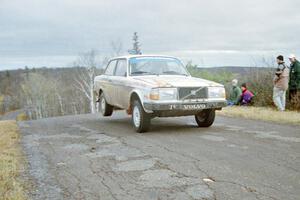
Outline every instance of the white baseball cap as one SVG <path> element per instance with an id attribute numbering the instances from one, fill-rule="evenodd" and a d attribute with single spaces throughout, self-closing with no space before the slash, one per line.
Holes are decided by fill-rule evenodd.
<path id="1" fill-rule="evenodd" d="M 290 54 L 288 58 L 295 58 L 297 57 L 293 54 Z"/>
<path id="2" fill-rule="evenodd" d="M 237 86 L 238 82 L 238 80 L 237 79 L 233 79 L 232 81 L 232 85 L 235 86 Z"/>

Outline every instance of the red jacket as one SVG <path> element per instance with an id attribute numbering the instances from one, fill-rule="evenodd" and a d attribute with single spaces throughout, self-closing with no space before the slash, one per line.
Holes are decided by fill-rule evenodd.
<path id="1" fill-rule="evenodd" d="M 254 97 L 253 93 L 252 93 L 248 90 L 247 89 L 243 91 L 241 97 L 241 104 L 244 105 L 245 105 L 251 102 L 253 95 Z"/>

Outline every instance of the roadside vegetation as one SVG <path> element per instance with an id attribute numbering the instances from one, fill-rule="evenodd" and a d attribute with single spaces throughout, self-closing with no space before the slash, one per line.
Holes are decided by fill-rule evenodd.
<path id="1" fill-rule="evenodd" d="M 208 69 L 199 68 L 191 63 L 192 62 L 188 63 L 187 67 L 189 71 L 193 76 L 202 78 L 218 82 L 225 85 L 227 96 L 230 92 L 231 88 L 231 81 L 234 79 L 238 79 L 240 84 L 247 83 L 249 90 L 253 92 L 255 96 L 253 102 L 253 106 L 247 107 L 242 107 L 238 106 L 222 108 L 224 109 L 217 114 L 232 117 L 236 117 L 250 119 L 267 121 L 286 124 L 300 125 L 300 112 L 294 111 L 290 111 L 280 112 L 275 109 L 272 98 L 273 89 L 273 85 L 272 80 L 274 75 L 274 71 L 273 64 L 268 64 L 267 60 L 265 62 L 266 63 L 265 67 L 234 68 L 235 67 L 227 68 L 213 68 L 215 69 L 207 68 Z M 287 101 L 287 108 L 290 109 L 289 105 L 289 101 Z"/>
<path id="2" fill-rule="evenodd" d="M 94 51 L 88 51 L 90 52 L 83 53 L 74 64 L 74 67 L 66 68 L 49 68 L 29 69 L 29 68 L 14 70 L 0 72 L 0 115 L 3 114 L 18 110 L 23 111 L 26 116 L 18 116 L 22 118 L 35 119 L 66 115 L 73 115 L 94 112 L 94 108 L 90 102 L 94 100 L 94 97 L 91 88 L 92 88 L 94 76 L 102 73 L 100 66 L 102 67 L 102 62 L 98 61 Z"/>
<path id="3" fill-rule="evenodd" d="M 214 81 L 225 85 L 227 96 L 230 92 L 231 88 L 231 81 L 234 79 L 238 79 L 240 85 L 243 83 L 247 83 L 248 89 L 255 95 L 253 103 L 254 106 L 265 107 L 272 107 L 273 105 L 272 95 L 273 89 L 273 84 L 272 82 L 275 68 L 274 70 L 272 64 L 268 65 L 264 67 L 248 67 L 242 68 L 242 67 L 220 68 L 216 68 L 210 69 L 212 68 L 203 69 L 205 68 L 200 68 L 199 69 L 197 65 L 193 65 L 190 61 L 187 66 L 188 70 L 193 76 L 202 78 Z"/>
<path id="4" fill-rule="evenodd" d="M 20 138 L 19 131 L 17 126 L 16 121 L 0 121 L 0 199 L 7 200 L 22 200 L 27 199 L 25 193 L 25 188 L 20 178 L 20 173 L 24 168 L 24 163 L 23 156 L 19 142 L 20 142 Z"/>
<path id="5" fill-rule="evenodd" d="M 187 66 L 189 71 L 193 76 L 215 81 L 224 85 L 226 89 L 226 94 L 229 95 L 232 86 L 230 82 L 234 79 L 238 79 L 240 86 L 243 82 L 247 84 L 249 90 L 255 95 L 253 101 L 252 105 L 256 107 L 265 107 L 272 108 L 274 107 L 273 100 L 272 95 L 273 97 L 273 80 L 275 69 L 272 64 L 267 65 L 264 67 L 231 67 L 209 68 L 199 68 L 195 65 L 189 63 Z M 287 108 L 291 110 L 293 109 L 290 107 L 288 97 L 287 99 Z"/>
<path id="6" fill-rule="evenodd" d="M 222 109 L 222 111 L 218 112 L 217 111 L 218 115 L 224 116 L 235 117 L 239 117 L 249 119 L 266 121 L 284 124 L 299 125 L 300 125 L 300 112 L 293 111 L 289 111 L 281 112 L 271 108 L 265 107 L 246 107 L 234 106 L 232 107 L 227 107 Z"/>

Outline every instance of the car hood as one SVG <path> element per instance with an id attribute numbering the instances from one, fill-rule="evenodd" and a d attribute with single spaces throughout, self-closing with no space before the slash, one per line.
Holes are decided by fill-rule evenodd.
<path id="1" fill-rule="evenodd" d="M 199 87 L 218 86 L 223 86 L 223 85 L 210 81 L 204 79 L 187 76 L 166 75 L 162 75 L 156 76 L 150 75 L 152 76 L 141 76 L 133 77 L 133 79 L 144 83 L 151 86 L 152 87 Z"/>

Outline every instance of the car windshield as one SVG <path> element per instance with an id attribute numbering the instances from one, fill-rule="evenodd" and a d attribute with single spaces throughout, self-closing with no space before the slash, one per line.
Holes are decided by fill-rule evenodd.
<path id="1" fill-rule="evenodd" d="M 181 75 L 188 76 L 188 72 L 179 60 L 174 58 L 164 57 L 135 57 L 137 58 L 132 58 L 129 60 L 130 68 L 130 76 L 149 75 Z"/>

